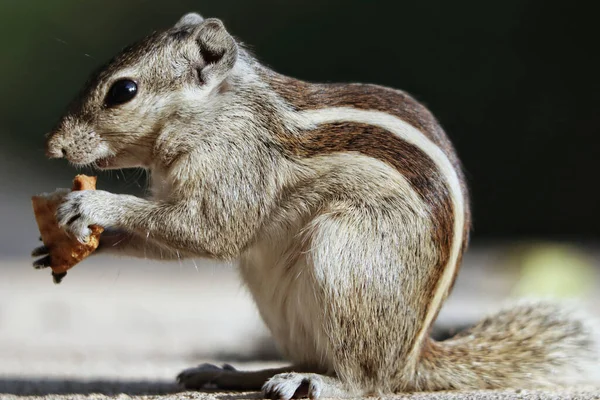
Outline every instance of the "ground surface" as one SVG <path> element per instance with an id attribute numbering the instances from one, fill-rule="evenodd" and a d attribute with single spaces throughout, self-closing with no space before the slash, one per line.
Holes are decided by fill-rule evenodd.
<path id="1" fill-rule="evenodd" d="M 508 390 L 504 391 L 488 391 L 424 393 L 390 396 L 383 399 L 405 400 L 570 400 L 599 399 L 600 395 L 595 390 L 528 391 L 524 390 Z M 187 392 L 179 392 L 171 394 L 155 395 L 134 395 L 122 394 L 115 396 L 96 394 L 86 395 L 78 394 L 35 396 L 24 397 L 4 394 L 3 399 L 20 399 L 43 400 L 50 399 L 69 400 L 116 399 L 120 400 L 135 399 L 162 400 L 185 400 L 189 399 L 208 400 L 230 400 L 261 399 L 258 393 L 209 393 Z"/>
<path id="2" fill-rule="evenodd" d="M 235 399 L 256 398 L 258 394 L 182 392 L 173 382 L 179 370 L 205 362 L 230 362 L 240 369 L 254 369 L 282 364 L 251 302 L 239 283 L 233 266 L 189 261 L 165 264 L 106 258 L 89 259 L 70 273 L 61 285 L 53 286 L 49 271 L 36 271 L 29 267 L 29 259 L 3 260 L 0 269 L 0 398 L 65 399 Z M 514 281 L 514 271 L 506 270 L 491 277 L 488 268 L 498 262 L 497 253 L 472 251 L 452 296 L 440 316 L 440 327 L 462 326 L 474 321 L 484 313 L 497 307 L 500 300 L 510 294 Z M 395 397 L 416 399 L 533 399 L 600 398 L 598 390 L 578 388 L 566 391 L 521 391 L 417 394 Z M 597 295 L 587 299 L 592 304 L 598 301 Z"/>

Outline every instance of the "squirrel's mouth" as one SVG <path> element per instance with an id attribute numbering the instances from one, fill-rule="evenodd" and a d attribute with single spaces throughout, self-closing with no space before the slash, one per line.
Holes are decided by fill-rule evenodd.
<path id="1" fill-rule="evenodd" d="M 114 164 L 115 158 L 114 156 L 110 156 L 108 157 L 104 157 L 97 159 L 94 163 L 97 168 L 102 169 L 109 169 Z"/>

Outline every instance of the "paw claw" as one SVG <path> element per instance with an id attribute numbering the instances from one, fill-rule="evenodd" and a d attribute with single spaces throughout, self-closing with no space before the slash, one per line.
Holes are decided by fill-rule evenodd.
<path id="1" fill-rule="evenodd" d="M 98 211 L 106 207 L 106 204 L 111 204 L 107 193 L 100 191 L 76 191 L 66 195 L 64 200 L 58 207 L 56 213 L 56 217 L 58 225 L 83 244 L 88 242 L 91 233 L 89 226 L 94 225 L 109 226 L 102 216 L 111 214 Z"/>
<path id="2" fill-rule="evenodd" d="M 56 284 L 60 284 L 63 279 L 67 274 L 67 272 L 58 273 L 52 272 L 52 274 L 53 282 Z"/>
<path id="3" fill-rule="evenodd" d="M 91 231 L 89 228 L 85 227 L 80 229 L 78 235 L 77 234 L 77 239 L 80 243 L 85 244 L 87 244 L 88 243 L 90 239 Z"/>
<path id="4" fill-rule="evenodd" d="M 36 248 L 31 252 L 31 256 L 34 257 L 36 257 L 49 254 L 49 249 L 44 245 L 43 245 Z"/>
<path id="5" fill-rule="evenodd" d="M 233 371 L 237 371 L 237 369 L 230 364 L 226 363 L 222 365 L 222 369 L 224 370 Z"/>
<path id="6" fill-rule="evenodd" d="M 282 400 L 290 400 L 294 398 L 303 398 L 308 397 L 312 399 L 319 399 L 322 389 L 323 383 L 319 376 L 314 374 L 286 373 L 273 376 L 263 385 L 263 393 L 266 398 Z"/>
<path id="7" fill-rule="evenodd" d="M 51 263 L 51 259 L 49 255 L 48 256 L 41 258 L 33 262 L 33 267 L 36 269 L 40 269 L 50 267 Z"/>

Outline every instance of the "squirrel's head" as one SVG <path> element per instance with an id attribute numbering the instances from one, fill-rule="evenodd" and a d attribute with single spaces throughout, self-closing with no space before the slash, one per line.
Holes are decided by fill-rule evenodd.
<path id="1" fill-rule="evenodd" d="M 221 90 L 238 59 L 238 46 L 219 19 L 203 19 L 198 13 L 185 14 L 172 29 L 156 33 L 127 48 L 96 73 L 53 130 L 47 135 L 46 150 L 48 157 L 55 158 L 64 157 L 76 165 L 94 165 L 100 168 L 148 167 L 152 165 L 154 146 L 167 121 L 179 120 L 184 124 L 193 117 L 188 106 L 208 104 L 221 94 Z"/>

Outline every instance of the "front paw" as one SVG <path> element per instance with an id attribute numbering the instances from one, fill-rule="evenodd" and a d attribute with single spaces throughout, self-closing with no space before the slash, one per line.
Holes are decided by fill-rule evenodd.
<path id="1" fill-rule="evenodd" d="M 86 243 L 91 233 L 90 226 L 95 225 L 106 227 L 111 226 L 114 222 L 114 217 L 111 212 L 114 202 L 112 198 L 113 194 L 104 191 L 90 190 L 85 190 L 81 191 L 75 191 L 66 195 L 64 201 L 58 206 L 56 216 L 58 225 L 82 243 Z"/>

